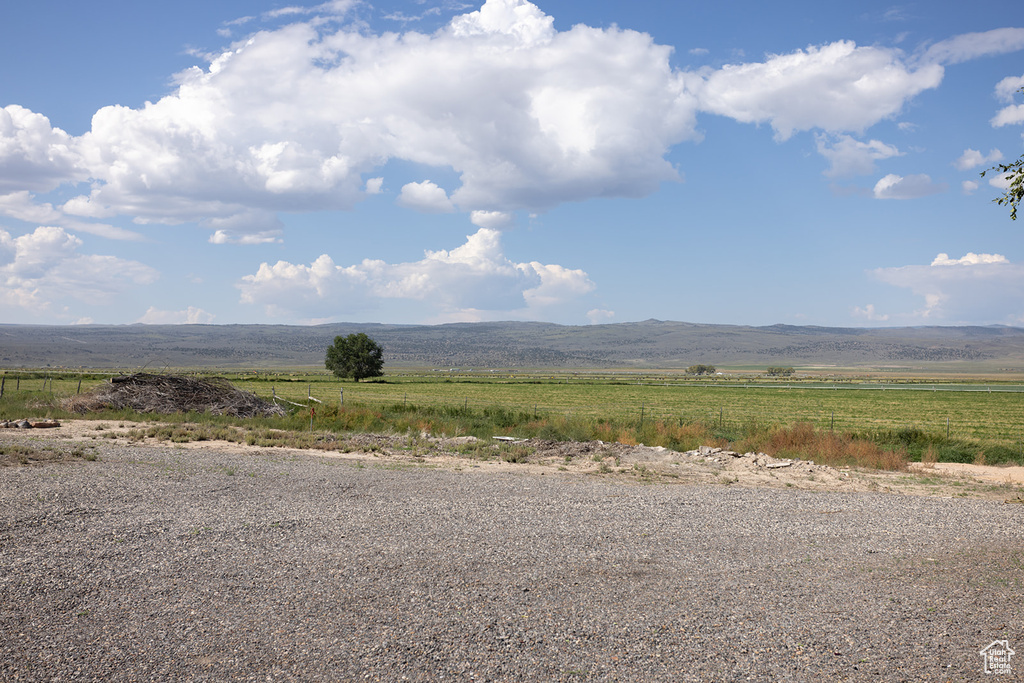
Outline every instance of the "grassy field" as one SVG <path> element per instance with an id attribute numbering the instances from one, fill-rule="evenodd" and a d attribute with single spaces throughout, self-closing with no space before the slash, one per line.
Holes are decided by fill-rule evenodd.
<path id="1" fill-rule="evenodd" d="M 840 381 L 738 378 L 688 378 L 678 373 L 462 373 L 394 372 L 375 382 L 343 382 L 325 373 L 279 371 L 232 373 L 224 375 L 241 389 L 303 406 L 318 398 L 314 428 L 342 430 L 420 430 L 435 433 L 492 434 L 628 441 L 690 449 L 706 439 L 739 447 L 796 449 L 797 454 L 827 447 L 809 437 L 866 441 L 914 460 L 924 457 L 950 461 L 1024 462 L 1024 385 L 1005 382 L 930 383 L 919 380 L 894 380 L 881 383 L 855 379 Z M 33 399 L 49 413 L 60 416 L 54 401 L 105 381 L 110 374 L 50 374 L 38 372 L 4 374 L 5 395 L 0 404 L 0 417 L 13 417 Z M 309 420 L 308 408 L 293 405 L 295 428 Z M 802 445 L 793 442 L 796 433 L 803 434 Z"/>

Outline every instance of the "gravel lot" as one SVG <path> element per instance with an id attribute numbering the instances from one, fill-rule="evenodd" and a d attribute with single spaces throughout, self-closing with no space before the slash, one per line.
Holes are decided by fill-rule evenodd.
<path id="1" fill-rule="evenodd" d="M 575 473 L 438 469 L 401 462 L 355 461 L 277 450 L 247 453 L 103 443 L 91 447 L 99 460 L 0 468 L 0 680 L 383 680 L 579 681 L 830 680 L 985 680 L 980 650 L 998 638 L 1021 652 L 1009 680 L 1024 672 L 1024 506 L 988 501 L 863 492 L 838 493 L 712 485 L 638 483 Z"/>

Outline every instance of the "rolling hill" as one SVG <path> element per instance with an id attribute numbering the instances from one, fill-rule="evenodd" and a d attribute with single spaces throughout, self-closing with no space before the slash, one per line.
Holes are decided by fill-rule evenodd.
<path id="1" fill-rule="evenodd" d="M 323 367 L 324 352 L 335 336 L 364 331 L 383 346 L 388 367 L 563 368 L 684 368 L 698 362 L 722 367 L 833 366 L 848 368 L 897 368 L 943 372 L 1024 372 L 1024 329 L 1007 327 L 828 328 L 779 325 L 756 327 L 648 320 L 644 322 L 581 326 L 526 322 L 467 323 L 427 326 L 341 323 L 315 326 L 239 325 L 208 325 L 50 326 L 0 325 L 0 367 L 11 369 L 26 367 L 150 368 L 175 367 L 240 368 Z"/>

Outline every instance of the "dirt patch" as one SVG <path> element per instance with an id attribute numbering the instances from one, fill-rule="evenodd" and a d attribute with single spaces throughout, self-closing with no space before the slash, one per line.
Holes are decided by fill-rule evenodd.
<path id="1" fill-rule="evenodd" d="M 955 477 L 967 477 L 993 483 L 999 483 L 1014 486 L 1024 486 L 1024 467 L 1018 466 L 990 466 L 960 463 L 937 463 L 931 464 L 911 463 L 910 467 L 911 471 L 927 475 L 932 474 Z"/>
<path id="2" fill-rule="evenodd" d="M 34 466 L 57 463 L 65 463 L 98 460 L 94 447 L 90 446 L 83 447 L 74 443 L 69 443 L 62 447 L 51 445 L 43 446 L 29 442 L 25 443 L 11 443 L 0 441 L 0 467 Z"/>
<path id="3" fill-rule="evenodd" d="M 338 434 L 313 434 L 314 448 L 284 447 L 280 450 L 386 465 L 438 467 L 450 469 L 513 472 L 534 475 L 576 475 L 604 477 L 646 484 L 698 483 L 726 486 L 784 488 L 825 491 L 883 491 L 915 495 L 982 498 L 1024 503 L 1024 467 L 999 467 L 941 463 L 930 466 L 912 462 L 909 472 L 887 472 L 849 468 L 833 468 L 810 461 L 779 459 L 760 453 L 740 453 L 709 447 L 681 453 L 663 448 L 596 441 L 564 442 L 539 439 L 482 440 L 472 436 L 438 437 L 427 435 Z M 175 443 L 150 437 L 140 439 L 140 433 L 164 423 L 67 420 L 58 428 L 42 430 L 24 429 L 0 430 L 0 445 L 44 440 L 48 443 L 90 444 L 99 440 L 200 450 L 212 448 L 235 453 L 265 452 L 267 446 L 246 444 L 242 428 L 239 441 L 198 440 Z M 67 445 L 60 450 L 70 453 L 75 446 Z"/>

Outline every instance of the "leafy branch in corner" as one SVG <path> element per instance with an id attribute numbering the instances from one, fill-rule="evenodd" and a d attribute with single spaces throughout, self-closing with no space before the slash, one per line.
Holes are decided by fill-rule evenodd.
<path id="1" fill-rule="evenodd" d="M 1016 161 L 1009 164 L 998 164 L 980 173 L 983 178 L 988 172 L 996 172 L 1009 181 L 1009 185 L 1004 195 L 993 200 L 1001 206 L 1007 205 L 1011 208 L 1010 216 L 1012 220 L 1016 220 L 1018 206 L 1024 195 L 1024 154 Z M 1018 91 L 1024 93 L 1024 86 Z"/>

